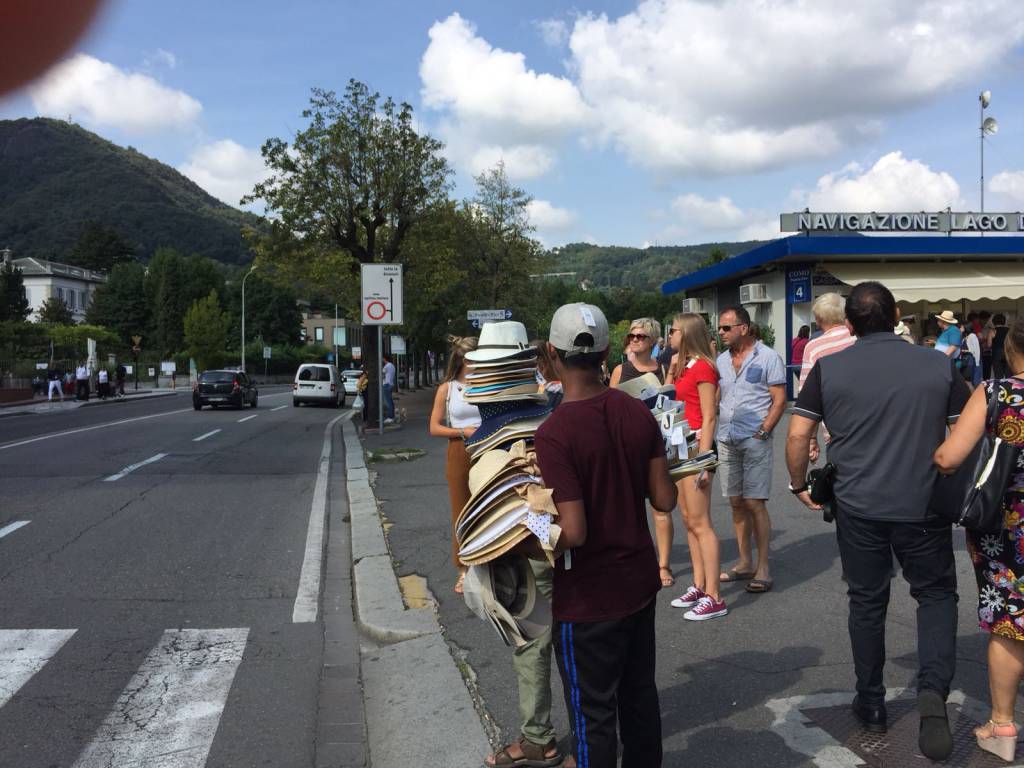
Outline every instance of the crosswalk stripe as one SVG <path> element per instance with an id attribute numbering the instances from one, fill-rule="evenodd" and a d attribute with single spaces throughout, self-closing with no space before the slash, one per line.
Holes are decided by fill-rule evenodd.
<path id="1" fill-rule="evenodd" d="M 0 708 L 4 705 L 22 686 L 51 659 L 77 630 L 71 629 L 45 629 L 29 630 L 0 630 Z"/>
<path id="2" fill-rule="evenodd" d="M 74 764 L 74 768 L 108 768 L 112 766 L 145 766 L 149 768 L 203 768 L 219 724 L 221 714 L 247 642 L 249 628 L 167 630 L 122 692 L 112 711 L 106 717 L 92 740 Z"/>

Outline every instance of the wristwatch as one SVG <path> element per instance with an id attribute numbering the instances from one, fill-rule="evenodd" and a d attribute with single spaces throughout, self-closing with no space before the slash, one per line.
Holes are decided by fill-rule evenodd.
<path id="1" fill-rule="evenodd" d="M 788 487 L 791 493 L 798 495 L 808 490 L 808 486 L 806 484 L 801 487 L 795 487 L 789 482 Z"/>
<path id="2" fill-rule="evenodd" d="M 759 439 L 766 440 L 770 437 L 771 433 L 767 431 L 762 428 L 760 428 L 754 433 L 754 437 Z"/>

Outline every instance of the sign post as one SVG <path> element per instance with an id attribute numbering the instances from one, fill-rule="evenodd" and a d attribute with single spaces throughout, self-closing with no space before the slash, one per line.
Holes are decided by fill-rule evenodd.
<path id="1" fill-rule="evenodd" d="M 268 367 L 268 363 L 271 358 L 272 352 L 272 348 L 269 346 L 263 346 L 263 356 L 265 363 L 265 371 L 264 376 L 267 377 Z"/>
<path id="2" fill-rule="evenodd" d="M 139 359 L 141 350 L 141 346 L 142 335 L 132 335 L 133 345 L 132 349 L 134 356 L 134 367 L 135 390 L 137 391 L 139 387 Z"/>
<path id="3" fill-rule="evenodd" d="M 383 355 L 383 325 L 402 325 L 404 321 L 403 304 L 403 266 L 399 264 L 361 264 L 361 321 L 363 325 L 377 325 L 378 406 L 379 430 L 382 435 L 384 424 L 383 387 L 383 370 L 381 366 Z"/>

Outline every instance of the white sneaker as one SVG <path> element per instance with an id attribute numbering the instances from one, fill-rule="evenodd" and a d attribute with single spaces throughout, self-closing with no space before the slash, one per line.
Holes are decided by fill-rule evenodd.
<path id="1" fill-rule="evenodd" d="M 700 621 L 725 616 L 728 612 L 726 605 L 722 600 L 715 601 L 711 596 L 704 595 L 697 603 L 693 609 L 684 614 L 684 619 L 695 621 Z"/>
<path id="2" fill-rule="evenodd" d="M 670 606 L 678 608 L 691 608 L 697 605 L 700 600 L 707 595 L 700 589 L 695 586 L 690 586 L 686 592 L 681 596 L 672 600 Z"/>
<path id="3" fill-rule="evenodd" d="M 386 425 L 394 423 L 394 419 L 390 418 L 385 418 L 383 423 Z"/>

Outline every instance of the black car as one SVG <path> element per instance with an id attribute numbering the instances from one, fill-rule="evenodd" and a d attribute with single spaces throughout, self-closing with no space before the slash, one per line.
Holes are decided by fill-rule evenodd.
<path id="1" fill-rule="evenodd" d="M 221 405 L 230 406 L 240 409 L 247 404 L 257 408 L 258 392 L 254 381 L 243 372 L 226 370 L 203 371 L 193 390 L 193 405 L 195 410 L 200 410 L 205 404 L 215 408 Z"/>

